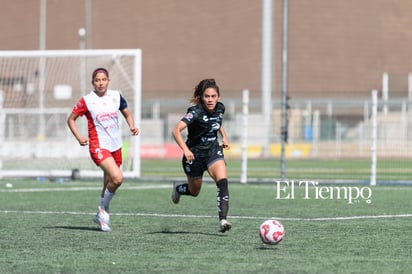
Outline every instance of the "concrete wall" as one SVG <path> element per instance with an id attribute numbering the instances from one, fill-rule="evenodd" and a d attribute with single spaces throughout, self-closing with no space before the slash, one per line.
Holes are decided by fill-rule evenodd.
<path id="1" fill-rule="evenodd" d="M 143 98 L 189 98 L 196 82 L 207 77 L 215 77 L 222 88 L 223 98 L 241 98 L 241 90 L 247 87 L 251 92 L 251 98 L 261 98 L 261 17 L 262 1 L 238 0 L 150 0 L 73 0 L 67 1 L 47 0 L 46 31 L 46 49 L 79 49 L 78 29 L 86 26 L 86 18 L 92 22 L 85 47 L 99 49 L 122 48 L 143 48 Z M 381 89 L 381 77 L 384 70 L 390 74 L 391 96 L 406 96 L 406 76 L 412 69 L 410 46 L 412 42 L 412 6 L 409 0 L 349 0 L 341 1 L 319 0 L 289 0 L 288 88 L 290 98 L 369 98 L 370 90 Z M 0 12 L 0 50 L 39 50 L 40 0 L 2 0 Z M 281 0 L 274 0 L 274 49 L 273 98 L 278 101 L 281 85 Z M 86 17 L 85 1 L 91 2 L 91 13 Z"/>

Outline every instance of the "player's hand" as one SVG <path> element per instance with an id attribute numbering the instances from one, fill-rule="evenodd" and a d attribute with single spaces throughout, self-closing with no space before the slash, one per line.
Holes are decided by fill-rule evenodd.
<path id="1" fill-rule="evenodd" d="M 84 138 L 82 138 L 79 140 L 79 144 L 82 146 L 87 146 L 88 144 L 88 140 Z"/>
<path id="2" fill-rule="evenodd" d="M 131 128 L 130 130 L 132 135 L 136 136 L 137 135 L 139 134 L 139 129 L 137 128 Z"/>
<path id="3" fill-rule="evenodd" d="M 184 153 L 186 160 L 187 163 L 191 164 L 195 158 L 193 154 L 190 150 L 186 150 L 188 151 L 184 151 Z"/>
<path id="4" fill-rule="evenodd" d="M 223 143 L 222 146 L 223 149 L 229 150 L 230 149 L 230 145 L 225 143 Z"/>

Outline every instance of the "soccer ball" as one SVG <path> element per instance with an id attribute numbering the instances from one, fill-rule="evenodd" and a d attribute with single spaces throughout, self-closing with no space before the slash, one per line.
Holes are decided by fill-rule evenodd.
<path id="1" fill-rule="evenodd" d="M 283 238 L 285 234 L 285 230 L 282 224 L 278 221 L 273 219 L 270 219 L 265 221 L 260 225 L 259 230 L 259 234 L 261 239 L 263 243 L 268 244 L 275 245 L 279 243 Z"/>

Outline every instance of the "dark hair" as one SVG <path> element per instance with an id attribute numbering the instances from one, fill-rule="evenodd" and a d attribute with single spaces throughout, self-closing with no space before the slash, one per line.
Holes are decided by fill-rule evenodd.
<path id="1" fill-rule="evenodd" d="M 218 85 L 216 83 L 215 79 L 211 78 L 212 79 L 205 79 L 199 82 L 199 84 L 194 88 L 194 92 L 192 97 L 190 100 L 191 103 L 197 104 L 200 102 L 204 92 L 207 88 L 214 88 L 217 92 L 220 97 L 220 93 Z"/>
<path id="2" fill-rule="evenodd" d="M 94 80 L 94 79 L 98 72 L 99 73 L 104 73 L 107 77 L 108 79 L 109 77 L 109 73 L 107 69 L 103 68 L 97 68 L 93 71 L 92 76 L 92 80 Z"/>

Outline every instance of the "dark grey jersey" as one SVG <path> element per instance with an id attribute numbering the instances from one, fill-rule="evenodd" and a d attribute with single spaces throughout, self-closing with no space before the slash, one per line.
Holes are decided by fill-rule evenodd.
<path id="1" fill-rule="evenodd" d="M 222 124 L 223 115 L 225 111 L 225 107 L 223 103 L 218 102 L 214 112 L 210 113 L 206 111 L 202 103 L 196 105 L 188 108 L 187 113 L 181 120 L 187 124 L 188 132 L 188 137 L 186 143 L 193 153 L 198 157 L 207 156 L 207 151 L 211 150 L 212 147 L 219 145 L 218 140 L 218 132 Z"/>

